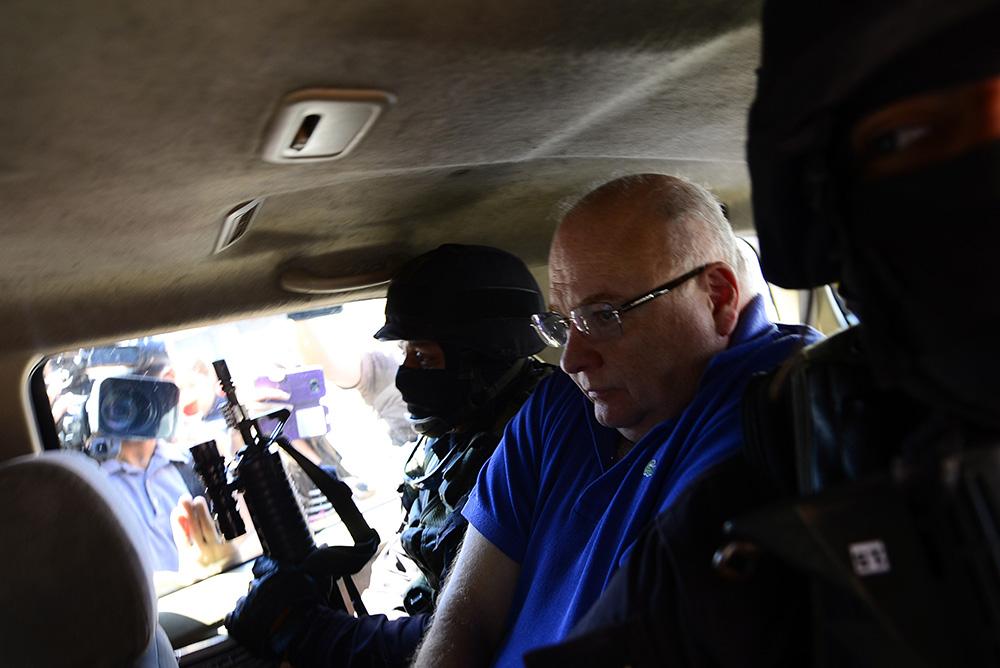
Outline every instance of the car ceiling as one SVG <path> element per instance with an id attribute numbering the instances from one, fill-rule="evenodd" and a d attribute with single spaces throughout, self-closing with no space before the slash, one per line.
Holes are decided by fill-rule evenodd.
<path id="1" fill-rule="evenodd" d="M 0 347 L 7 352 L 47 352 L 73 345 L 254 313 L 374 295 L 379 289 L 310 298 L 281 289 L 281 277 L 293 269 L 364 284 L 363 277 L 388 276 L 401 261 L 445 241 L 488 243 L 514 251 L 535 267 L 544 265 L 558 203 L 616 175 L 645 170 L 684 174 L 716 190 L 739 228 L 750 226 L 742 140 L 757 58 L 759 3 L 730 0 L 540 1 L 341 1 L 153 2 L 94 0 L 66 3 L 8 0 L 0 7 L 0 83 L 5 103 L 0 106 L 0 200 L 3 204 L 3 242 L 0 246 Z M 351 155 L 338 161 L 278 166 L 261 160 L 263 137 L 281 98 L 292 91 L 317 86 L 384 90 L 396 98 Z M 259 197 L 266 198 L 246 237 L 218 255 L 213 253 L 224 215 L 238 204 Z"/>

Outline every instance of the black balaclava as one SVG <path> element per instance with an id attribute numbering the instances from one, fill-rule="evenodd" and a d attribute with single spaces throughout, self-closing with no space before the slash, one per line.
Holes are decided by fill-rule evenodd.
<path id="1" fill-rule="evenodd" d="M 1000 357 L 994 349 L 1000 330 L 1000 298 L 994 290 L 994 263 L 1000 250 L 1000 142 L 994 142 L 971 153 L 918 171 L 854 187 L 851 197 L 842 286 L 862 319 L 864 337 L 878 375 L 924 401 L 943 405 L 979 422 L 1000 428 Z"/>
<path id="2" fill-rule="evenodd" d="M 412 424 L 417 433 L 438 436 L 457 428 L 469 427 L 482 410 L 524 367 L 523 360 L 540 351 L 545 345 L 531 328 L 530 315 L 544 311 L 545 305 L 538 285 L 525 263 L 515 255 L 500 249 L 478 245 L 446 244 L 408 261 L 394 277 L 387 294 L 385 323 L 374 336 L 382 340 L 434 341 L 441 346 L 445 356 L 445 368 L 437 370 L 399 368 L 396 384 L 409 408 Z"/>
<path id="3" fill-rule="evenodd" d="M 841 287 L 861 317 L 863 338 L 878 378 L 926 402 L 993 428 L 1000 428 L 1000 356 L 992 349 L 1000 330 L 1000 297 L 994 291 L 995 267 L 1000 251 L 1000 141 L 993 140 L 955 158 L 891 176 L 869 180 L 842 177 L 840 231 L 843 258 Z M 882 70 L 859 90 L 843 117 L 842 139 L 854 121 L 894 100 L 1000 74 L 1000 41 L 993 35 L 995 23 L 986 21 L 956 29 L 905 55 Z"/>
<path id="4" fill-rule="evenodd" d="M 524 364 L 518 359 L 492 357 L 453 345 L 441 344 L 445 354 L 445 369 L 423 369 L 400 366 L 396 376 L 396 384 L 409 411 L 411 424 L 418 433 L 430 436 L 440 436 L 455 429 L 459 429 L 477 417 L 478 413 L 506 387 Z"/>

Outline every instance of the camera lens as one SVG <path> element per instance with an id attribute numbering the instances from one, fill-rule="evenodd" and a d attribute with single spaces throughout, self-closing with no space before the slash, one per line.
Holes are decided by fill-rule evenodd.
<path id="1" fill-rule="evenodd" d="M 110 433 L 126 435 L 155 435 L 159 422 L 159 414 L 149 395 L 138 391 L 131 387 L 115 388 L 102 398 L 100 409 L 102 421 Z"/>

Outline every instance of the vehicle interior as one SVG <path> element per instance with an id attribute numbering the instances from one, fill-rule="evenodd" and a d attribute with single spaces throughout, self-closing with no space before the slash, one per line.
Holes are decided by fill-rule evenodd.
<path id="1" fill-rule="evenodd" d="M 376 320 L 388 279 L 404 261 L 446 242 L 493 245 L 515 253 L 532 268 L 544 289 L 549 242 L 562 206 L 598 183 L 632 172 L 681 174 L 713 190 L 740 235 L 754 237 L 743 142 L 758 53 L 760 3 L 730 0 L 593 2 L 304 2 L 150 3 L 91 0 L 68 4 L 12 0 L 0 6 L 0 81 L 6 102 L 0 109 L 0 178 L 4 239 L 0 252 L 0 313 L 8 324 L 0 332 L 0 461 L 56 448 L 41 373 L 48 356 L 85 347 L 362 302 L 366 327 Z M 159 588 L 161 621 L 175 650 L 213 636 L 250 576 L 245 564 L 234 581 L 223 572 L 188 587 Z M 831 289 L 786 295 L 772 289 L 781 319 L 810 321 L 829 333 L 848 322 Z M 208 597 L 220 608 L 199 619 L 196 612 Z"/>

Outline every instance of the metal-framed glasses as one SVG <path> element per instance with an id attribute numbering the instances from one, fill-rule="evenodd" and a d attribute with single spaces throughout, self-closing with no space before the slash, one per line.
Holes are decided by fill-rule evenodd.
<path id="1" fill-rule="evenodd" d="M 531 319 L 533 328 L 546 345 L 559 348 L 565 346 L 569 338 L 569 330 L 571 326 L 592 341 L 605 341 L 622 335 L 621 319 L 623 314 L 675 289 L 687 281 L 702 273 L 709 265 L 705 264 L 692 270 L 618 306 L 606 303 L 585 304 L 572 310 L 567 317 L 552 311 L 533 315 Z"/>

